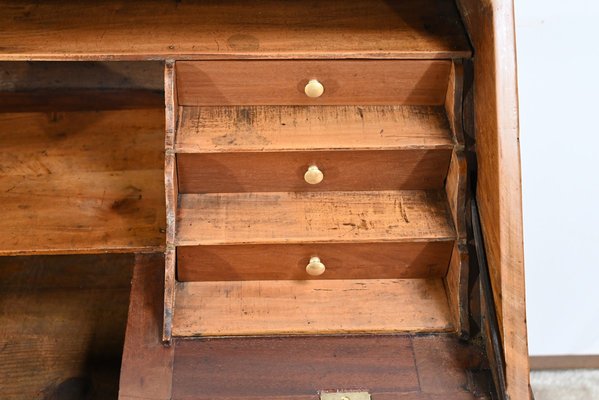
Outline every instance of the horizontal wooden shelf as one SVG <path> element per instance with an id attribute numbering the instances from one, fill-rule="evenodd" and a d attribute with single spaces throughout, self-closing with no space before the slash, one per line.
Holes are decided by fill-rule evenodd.
<path id="1" fill-rule="evenodd" d="M 315 150 L 382 150 L 415 149 L 449 149 L 453 147 L 449 125 L 443 106 L 224 106 L 220 107 L 180 107 L 179 125 L 176 133 L 175 150 L 180 153 L 196 153 L 273 152 Z"/>
<path id="2" fill-rule="evenodd" d="M 177 219 L 176 245 L 181 246 L 234 244 L 267 244 L 321 242 L 425 241 L 455 240 L 455 233 L 448 213 L 445 195 L 440 191 L 410 191 L 343 192 L 255 193 L 187 194 L 180 195 Z"/>
<path id="3" fill-rule="evenodd" d="M 173 336 L 217 336 L 299 334 L 382 333 L 405 332 L 432 332 L 451 331 L 453 327 L 442 280 L 372 280 L 305 281 L 186 282 L 177 284 L 173 329 Z"/>
<path id="4" fill-rule="evenodd" d="M 307 4 L 296 1 L 263 0 L 250 2 L 230 1 L 207 1 L 187 2 L 142 0 L 133 2 L 113 0 L 93 5 L 63 0 L 43 3 L 27 0 L 4 6 L 0 18 L 0 60 L 86 60 L 107 59 L 111 60 L 229 58 L 441 58 L 466 57 L 470 55 L 470 48 L 456 8 L 452 0 L 406 0 L 397 2 L 349 0 L 321 0 Z"/>
<path id="5" fill-rule="evenodd" d="M 0 255 L 33 254 L 51 254 L 157 251 L 164 249 L 165 214 L 163 174 L 164 112 L 161 108 L 160 109 L 95 111 L 86 112 L 10 113 L 0 114 L 0 172 L 0 201 L 5 215 L 0 221 Z"/>

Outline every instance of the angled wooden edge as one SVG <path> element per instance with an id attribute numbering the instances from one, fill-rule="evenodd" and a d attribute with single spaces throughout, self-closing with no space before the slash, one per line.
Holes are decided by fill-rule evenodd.
<path id="1" fill-rule="evenodd" d="M 474 59 L 474 115 L 478 172 L 477 185 L 477 197 L 494 299 L 505 360 L 506 394 L 512 400 L 530 399 L 529 382 L 529 365 L 526 322 L 521 185 L 518 114 L 517 82 L 513 5 L 513 0 L 458 0 L 457 3 L 475 51 Z"/>
<path id="2" fill-rule="evenodd" d="M 162 302 L 156 300 L 162 296 L 164 285 L 164 256 L 160 254 L 136 255 L 132 283 L 124 349 L 121 369 L 119 389 L 119 399 L 124 400 L 132 399 L 167 400 L 171 398 L 172 384 L 172 374 L 174 358 L 174 346 L 164 346 L 161 340 L 160 334 L 162 327 Z"/>
<path id="3" fill-rule="evenodd" d="M 463 150 L 456 149 L 452 153 L 446 180 L 445 185 L 445 189 L 448 201 L 450 212 L 457 235 L 458 241 L 465 241 L 467 236 L 466 216 L 467 186 L 467 162 Z"/>
<path id="4" fill-rule="evenodd" d="M 469 259 L 467 245 L 463 243 L 456 242 L 453 249 L 448 271 L 444 281 L 448 298 L 449 305 L 453 320 L 454 325 L 458 334 L 462 338 L 468 338 L 469 334 L 469 299 L 468 294 L 469 272 Z"/>
<path id="5" fill-rule="evenodd" d="M 464 146 L 464 135 L 462 121 L 463 115 L 462 108 L 464 77 L 464 73 L 462 61 L 459 59 L 454 59 L 452 62 L 444 106 L 453 135 L 454 142 L 460 146 Z"/>
<path id="6" fill-rule="evenodd" d="M 175 65 L 174 61 L 167 61 L 165 64 L 165 116 L 166 120 L 165 139 L 165 173 L 166 219 L 167 219 L 165 265 L 164 311 L 163 324 L 163 332 L 162 337 L 164 342 L 170 343 L 171 339 L 173 310 L 174 310 L 176 251 L 175 246 L 176 218 L 178 198 L 178 187 L 176 163 L 174 148 L 174 140 L 177 124 L 178 110 Z"/>

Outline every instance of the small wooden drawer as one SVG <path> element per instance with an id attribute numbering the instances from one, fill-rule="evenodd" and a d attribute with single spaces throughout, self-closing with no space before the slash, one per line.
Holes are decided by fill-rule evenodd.
<path id="1" fill-rule="evenodd" d="M 441 189 L 447 172 L 451 155 L 451 149 L 410 149 L 406 150 L 365 151 L 310 151 L 294 152 L 177 154 L 177 160 L 179 189 L 180 193 L 208 193 L 321 191 L 427 189 Z M 321 182 L 310 178 L 314 174 Z"/>
<path id="2" fill-rule="evenodd" d="M 427 242 L 364 243 L 334 243 L 328 244 L 316 243 L 294 244 L 182 246 L 177 248 L 178 281 L 229 281 L 252 280 L 294 280 L 317 279 L 399 279 L 442 278 L 446 274 L 454 241 L 431 241 Z M 313 257 L 317 257 L 324 266 L 324 272 L 317 276 L 309 275 L 306 268 Z"/>
<path id="3" fill-rule="evenodd" d="M 401 105 L 440 105 L 444 103 L 448 85 L 451 64 L 449 60 L 289 60 L 285 61 L 277 60 L 266 61 L 246 60 L 242 61 L 181 61 L 176 63 L 178 101 L 180 106 L 265 105 L 378 105 L 390 104 Z M 322 85 L 322 94 L 307 87 L 310 81 L 317 81 L 314 86 Z"/>

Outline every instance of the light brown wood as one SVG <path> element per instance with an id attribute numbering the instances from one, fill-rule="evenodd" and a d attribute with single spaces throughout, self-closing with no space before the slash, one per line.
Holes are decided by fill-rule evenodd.
<path id="1" fill-rule="evenodd" d="M 280 244 L 284 243 L 325 242 L 349 243 L 381 241 L 391 242 L 414 241 L 445 241 L 455 239 L 455 233 L 448 216 L 444 196 L 439 192 L 415 191 L 382 191 L 378 192 L 252 193 L 228 194 L 188 194 L 180 196 L 177 230 L 177 246 L 232 244 Z"/>
<path id="2" fill-rule="evenodd" d="M 137 255 L 134 266 L 126 334 L 123 355 L 120 379 L 119 399 L 124 400 L 138 399 L 159 400 L 171 399 L 173 363 L 175 348 L 163 346 L 161 342 L 162 321 L 160 317 L 163 310 L 161 299 L 163 295 L 164 269 L 164 256 L 155 254 L 153 255 Z"/>
<path id="3" fill-rule="evenodd" d="M 442 189 L 451 156 L 451 150 L 447 149 L 424 150 L 414 149 L 397 151 L 322 151 L 257 153 L 177 154 L 177 165 L 180 193 L 215 193 L 260 192 L 355 191 L 433 189 Z M 324 175 L 323 181 L 316 184 L 309 184 L 304 177 L 310 166 L 316 166 Z"/>
<path id="4" fill-rule="evenodd" d="M 318 256 L 326 266 L 326 271 L 316 279 L 349 279 L 440 278 L 445 277 L 453 246 L 453 241 L 440 241 L 438 242 L 383 243 L 319 244 L 314 243 L 273 245 L 240 245 L 177 247 L 178 281 L 258 280 L 300 280 L 313 278 L 305 271 L 311 257 Z"/>
<path id="5" fill-rule="evenodd" d="M 449 82 L 444 105 L 455 143 L 459 145 L 463 146 L 465 142 L 463 128 L 463 114 L 462 110 L 463 94 L 463 82 L 464 78 L 463 67 L 461 60 L 453 60 L 449 78 Z"/>
<path id="6" fill-rule="evenodd" d="M 599 355 L 548 355 L 544 356 L 530 356 L 530 366 L 531 370 L 553 370 L 576 369 L 599 369 Z"/>
<path id="7" fill-rule="evenodd" d="M 456 150 L 452 153 L 445 185 L 445 189 L 452 218 L 458 237 L 461 241 L 465 241 L 467 236 L 466 215 L 467 179 L 467 170 L 466 159 L 462 150 Z"/>
<path id="8" fill-rule="evenodd" d="M 164 172 L 166 219 L 166 241 L 165 264 L 164 299 L 163 329 L 162 338 L 167 343 L 171 341 L 172 317 L 175 299 L 175 286 L 176 251 L 175 247 L 176 219 L 178 196 L 178 183 L 177 166 L 174 149 L 176 127 L 178 123 L 179 109 L 177 99 L 176 74 L 174 63 L 169 61 L 165 65 L 164 75 L 165 95 L 165 161 Z"/>
<path id="9" fill-rule="evenodd" d="M 451 62 L 444 60 L 335 60 L 328 61 L 274 60 L 261 61 L 245 60 L 243 61 L 184 61 L 176 63 L 179 104 L 183 106 L 262 105 L 444 105 L 448 84 Z M 310 98 L 304 92 L 304 88 L 309 79 L 318 79 L 324 86 L 324 94 L 317 98 Z"/>
<path id="10" fill-rule="evenodd" d="M 450 128 L 443 106 L 392 106 L 248 106 L 182 107 L 176 137 L 175 149 L 178 153 L 251 152 L 318 150 L 349 150 L 444 149 L 453 148 Z"/>
<path id="11" fill-rule="evenodd" d="M 186 2 L 145 0 L 132 2 L 113 0 L 95 4 L 91 13 L 88 4 L 60 1 L 41 3 L 30 1 L 3 1 L 0 23 L 1 60 L 11 60 L 154 59 L 183 58 L 252 58 L 270 57 L 309 58 L 448 58 L 469 56 L 470 50 L 454 4 L 448 0 L 414 0 L 391 3 L 381 0 L 365 2 L 357 0 L 314 1 L 308 6 L 302 2 L 270 0 L 253 1 L 251 7 L 244 1 L 218 1 Z"/>
<path id="12" fill-rule="evenodd" d="M 162 109 L 147 110 L 50 113 L 22 113 L 0 114 L 0 141 L 2 148 L 0 155 L 0 199 L 5 217 L 0 220 L 0 255 L 29 254 L 161 251 L 164 247 L 164 191 L 162 181 L 162 146 L 164 126 Z"/>
<path id="13" fill-rule="evenodd" d="M 173 336 L 217 336 L 291 334 L 386 333 L 395 332 L 439 332 L 453 329 L 442 279 L 432 280 L 327 280 L 293 281 L 186 282 L 177 284 L 177 300 L 173 326 Z"/>
<path id="14" fill-rule="evenodd" d="M 461 337 L 467 337 L 469 330 L 469 273 L 469 258 L 466 244 L 454 243 L 448 270 L 444 281 L 448 298 L 450 310 L 452 314 L 454 326 Z"/>
<path id="15" fill-rule="evenodd" d="M 496 310 L 498 317 L 504 353 L 508 396 L 512 399 L 529 399 L 529 368 L 526 321 L 520 159 L 519 152 L 518 110 L 513 5 L 511 1 L 499 0 L 458 0 L 459 6 L 476 52 L 474 60 L 474 105 L 478 167 L 477 197 Z"/>

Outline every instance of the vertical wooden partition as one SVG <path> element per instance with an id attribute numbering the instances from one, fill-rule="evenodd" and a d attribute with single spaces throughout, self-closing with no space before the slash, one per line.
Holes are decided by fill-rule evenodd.
<path id="1" fill-rule="evenodd" d="M 476 147 L 478 167 L 477 196 L 497 314 L 504 351 L 507 394 L 513 400 L 530 398 L 525 299 L 520 160 L 519 149 L 518 110 L 513 5 L 511 1 L 499 0 L 459 0 L 458 4 L 475 50 L 474 60 L 474 103 Z"/>

